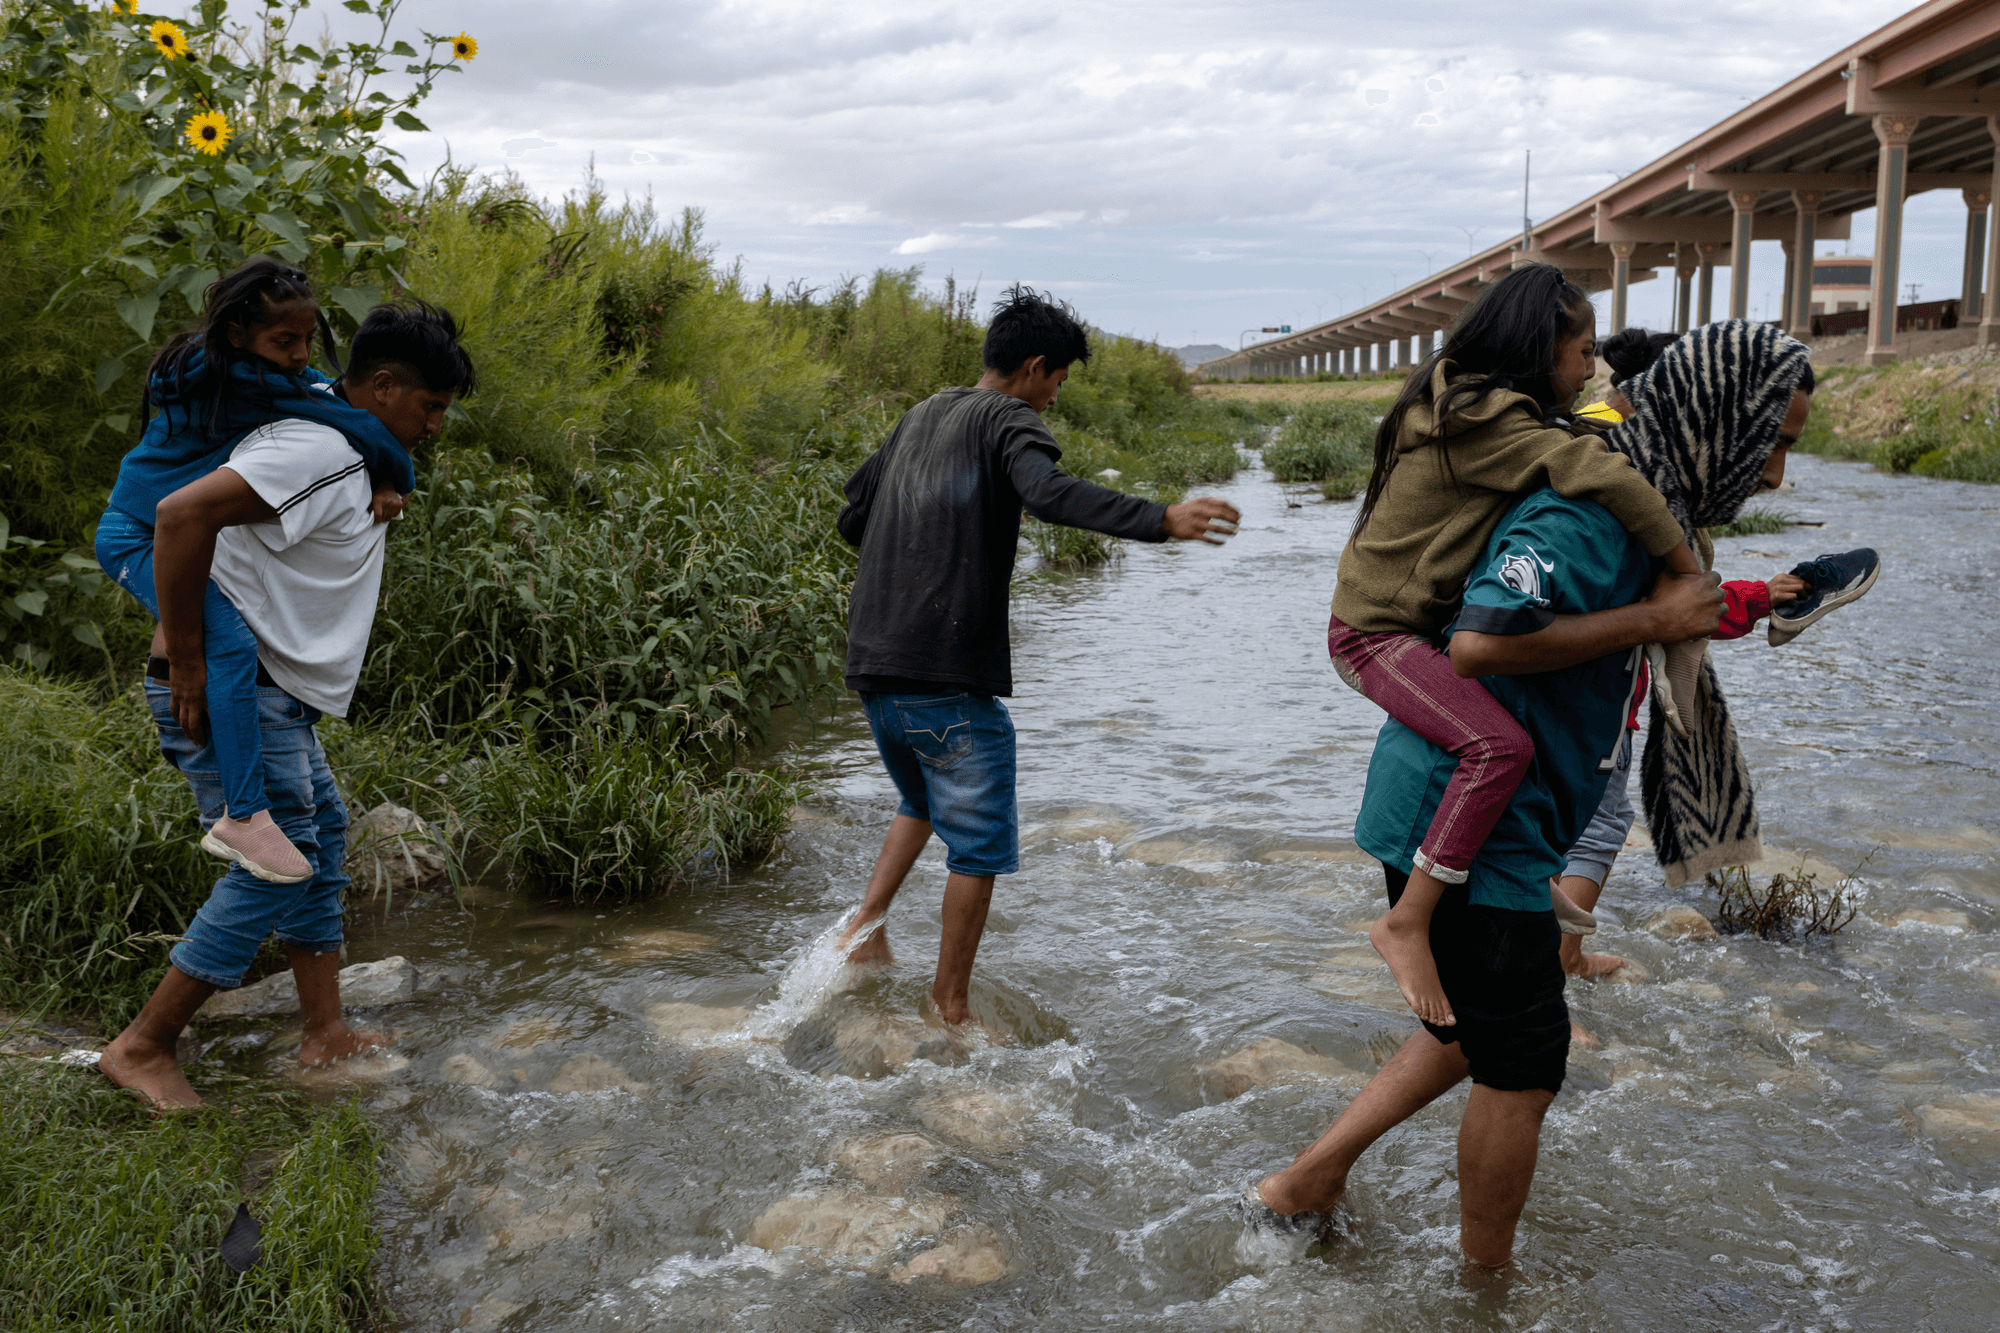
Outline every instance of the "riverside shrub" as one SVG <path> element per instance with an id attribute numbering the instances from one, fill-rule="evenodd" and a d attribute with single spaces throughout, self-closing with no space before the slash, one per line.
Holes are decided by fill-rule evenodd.
<path id="1" fill-rule="evenodd" d="M 1328 498 L 1347 499 L 1364 487 L 1372 464 L 1375 423 L 1380 414 L 1369 401 L 1321 399 L 1298 403 L 1274 440 L 1263 449 L 1263 463 L 1279 482 L 1314 482 L 1322 484 Z"/>

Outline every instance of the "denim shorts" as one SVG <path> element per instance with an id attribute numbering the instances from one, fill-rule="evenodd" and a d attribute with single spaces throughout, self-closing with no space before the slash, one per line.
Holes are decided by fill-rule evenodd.
<path id="1" fill-rule="evenodd" d="M 947 868 L 956 873 L 985 877 L 1019 870 L 1015 732 L 1007 707 L 996 697 L 966 693 L 920 695 L 864 693 L 860 695 L 881 758 L 901 797 L 900 814 L 927 821 L 947 847 Z"/>
<path id="2" fill-rule="evenodd" d="M 1563 875 L 1589 878 L 1602 888 L 1636 818 L 1629 790 L 1633 752 L 1633 732 L 1626 730 L 1604 794 L 1588 825 L 1568 853 Z"/>
<path id="3" fill-rule="evenodd" d="M 263 778 L 273 818 L 314 869 L 310 878 L 292 885 L 266 882 L 234 864 L 219 880 L 170 955 L 173 965 L 189 977 L 221 988 L 237 988 L 266 936 L 274 934 L 287 945 L 326 953 L 341 948 L 348 815 L 313 727 L 321 713 L 277 688 L 255 686 L 262 743 Z M 173 720 L 168 686 L 149 678 L 146 691 L 163 755 L 181 772 L 194 792 L 204 831 L 224 813 L 224 797 L 212 743 L 197 746 Z"/>

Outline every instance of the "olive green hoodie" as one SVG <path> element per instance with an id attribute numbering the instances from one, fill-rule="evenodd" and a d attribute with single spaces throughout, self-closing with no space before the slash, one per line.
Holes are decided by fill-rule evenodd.
<path id="1" fill-rule="evenodd" d="M 1536 402 L 1528 395 L 1497 389 L 1450 414 L 1443 434 L 1451 471 L 1445 471 L 1432 435 L 1434 405 L 1450 385 L 1476 377 L 1454 374 L 1452 363 L 1441 360 L 1432 372 L 1430 399 L 1411 404 L 1397 434 L 1395 463 L 1367 524 L 1349 541 L 1339 563 L 1332 613 L 1351 628 L 1367 632 L 1399 631 L 1431 636 L 1453 619 L 1469 573 L 1503 513 L 1520 497 L 1547 484 L 1565 497 L 1599 502 L 1655 556 L 1664 555 L 1687 538 L 1662 497 L 1625 456 L 1610 451 L 1598 436 L 1545 425 Z"/>

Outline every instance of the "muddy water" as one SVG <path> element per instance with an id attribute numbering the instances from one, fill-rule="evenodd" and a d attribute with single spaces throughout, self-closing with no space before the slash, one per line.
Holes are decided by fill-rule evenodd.
<path id="1" fill-rule="evenodd" d="M 2000 1302 L 2000 785 L 2000 651 L 1994 644 L 2000 492 L 1799 459 L 1783 505 L 1825 526 L 1723 543 L 1728 576 L 1767 575 L 1817 552 L 1876 545 L 1889 563 L 1879 589 L 1779 651 L 1754 638 L 1715 650 L 1759 784 L 1767 843 L 1829 873 L 1867 861 L 1863 915 L 1831 946 L 1666 938 L 1646 923 L 1709 898 L 1665 890 L 1642 849 L 1613 871 L 1595 946 L 1634 960 L 1626 984 L 1571 984 L 1581 1038 L 1547 1128 L 1512 1285 L 1467 1285 L 1455 1257 L 1454 1137 L 1462 1091 L 1390 1134 L 1357 1168 L 1341 1239 L 1305 1254 L 1251 1242 L 1229 1200 L 1317 1133 L 1412 1027 L 1360 932 L 1381 901 L 1380 873 L 1349 840 L 1377 712 L 1334 680 L 1321 647 L 1329 579 L 1354 506 L 1288 495 L 1255 470 L 1225 490 L 1246 512 L 1242 536 L 1223 551 L 1134 547 L 1111 569 L 1027 586 L 1015 616 L 1024 871 L 1002 881 L 975 981 L 975 1008 L 1000 1039 L 956 1049 L 922 1019 L 944 870 L 935 849 L 919 866 L 889 928 L 901 964 L 887 977 L 840 978 L 823 939 L 855 903 L 893 804 L 852 710 L 805 745 L 827 776 L 775 858 L 732 883 L 639 909 L 558 908 L 507 895 L 398 921 L 354 940 L 357 960 L 400 952 L 426 970 L 433 988 L 378 1017 L 400 1033 L 401 1055 L 367 1090 L 386 1138 L 384 1289 L 410 1327 L 507 1329 L 941 1329 L 1931 1328 L 1987 1326 Z"/>

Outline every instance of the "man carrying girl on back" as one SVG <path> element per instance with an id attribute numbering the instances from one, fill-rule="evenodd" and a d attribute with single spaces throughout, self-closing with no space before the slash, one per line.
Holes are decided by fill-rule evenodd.
<path id="1" fill-rule="evenodd" d="M 1449 886 L 1466 884 L 1471 865 L 1536 755 L 1526 731 L 1477 680 L 1461 678 L 1439 646 L 1438 634 L 1457 614 L 1465 585 L 1499 519 L 1522 495 L 1547 485 L 1564 498 L 1597 502 L 1672 573 L 1703 579 L 1685 532 L 1654 487 L 1623 457 L 1565 415 L 1594 373 L 1595 312 L 1586 294 L 1553 266 L 1533 265 L 1510 273 L 1487 291 L 1450 333 L 1441 352 L 1410 378 L 1376 434 L 1374 471 L 1339 567 L 1327 645 L 1342 679 L 1456 761 L 1398 900 L 1370 929 L 1370 941 L 1387 962 L 1408 1005 L 1425 1022 L 1448 1028 L 1455 1020 L 1428 945 L 1431 913 Z M 1551 903 L 1567 932 L 1588 933 L 1595 921 L 1551 888 Z M 1527 590 L 1547 571 L 1540 555 L 1529 555 L 1512 575 Z M 1494 630 L 1476 609 L 1457 622 L 1463 629 Z"/>
<path id="2" fill-rule="evenodd" d="M 339 431 L 372 481 L 372 512 L 377 523 L 398 516 L 415 480 L 409 452 L 379 420 L 331 393 L 329 380 L 309 366 L 315 332 L 332 360 L 333 337 L 303 271 L 260 255 L 209 286 L 197 324 L 170 339 L 148 366 L 142 397 L 143 417 L 149 417 L 141 441 L 125 458 L 96 533 L 96 552 L 103 570 L 159 619 L 162 611 L 154 574 L 157 508 L 168 495 L 216 471 L 250 431 L 288 417 L 316 422 Z M 168 639 L 174 714 L 192 738 L 212 741 L 226 808 L 202 835 L 201 847 L 272 883 L 297 883 L 312 871 L 273 821 L 264 784 L 256 688 L 274 683 L 259 663 L 258 645 L 236 606 L 208 576 L 197 636 Z"/>

